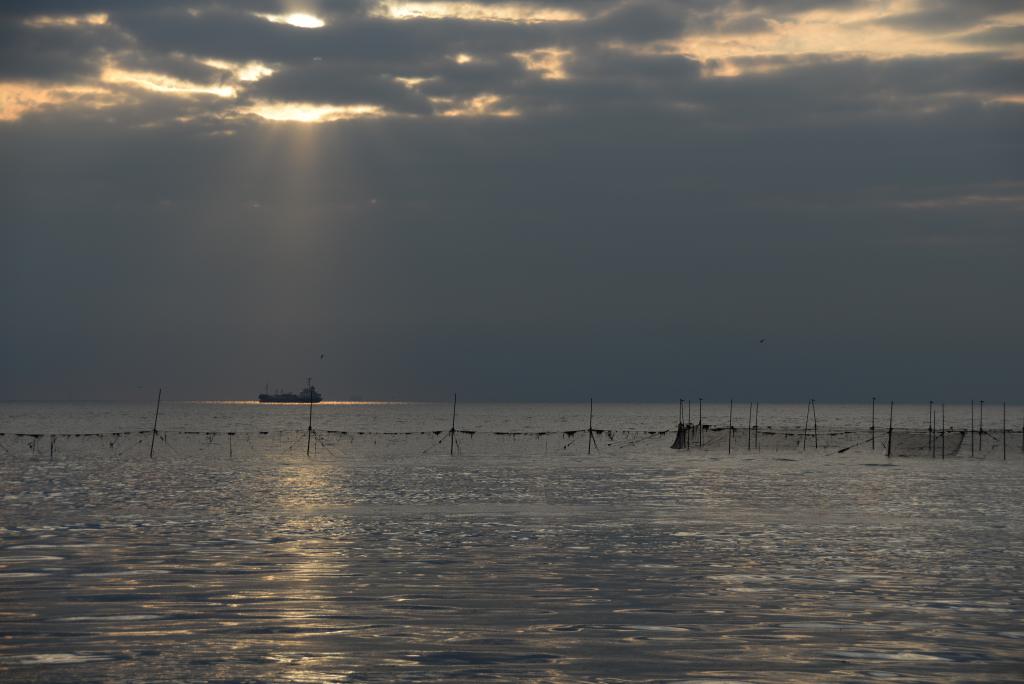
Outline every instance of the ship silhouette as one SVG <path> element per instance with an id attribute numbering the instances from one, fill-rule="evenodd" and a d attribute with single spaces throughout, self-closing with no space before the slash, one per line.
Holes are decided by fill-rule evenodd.
<path id="1" fill-rule="evenodd" d="M 322 396 L 316 389 L 309 380 L 306 388 L 297 393 L 299 394 L 279 391 L 273 394 L 269 393 L 269 389 L 264 393 L 258 394 L 259 403 L 318 403 L 322 400 Z"/>

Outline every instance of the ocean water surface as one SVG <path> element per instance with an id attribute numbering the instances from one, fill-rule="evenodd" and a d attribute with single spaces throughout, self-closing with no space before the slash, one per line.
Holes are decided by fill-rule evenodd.
<path id="1" fill-rule="evenodd" d="M 594 425 L 611 431 L 592 442 L 563 433 L 588 427 L 588 407 L 581 405 L 467 405 L 459 408 L 458 427 L 475 431 L 450 444 L 451 407 L 440 404 L 333 404 L 314 407 L 316 433 L 307 456 L 308 406 L 170 402 L 163 406 L 153 459 L 149 457 L 153 407 L 139 403 L 0 403 L 0 533 L 0 681 L 130 680 L 423 681 L 446 679 L 524 681 L 1011 681 L 1023 673 L 1024 454 L 1010 433 L 1006 461 L 994 446 L 940 458 L 887 458 L 880 442 L 843 450 L 773 443 L 672 451 L 672 436 L 628 431 L 674 431 L 679 409 L 673 405 L 598 405 Z M 871 406 L 817 406 L 820 430 L 869 426 Z M 761 405 L 758 422 L 765 427 L 802 429 L 806 406 Z M 898 407 L 899 426 L 928 427 L 928 407 Z M 728 406 L 694 406 L 692 416 L 720 426 L 728 420 Z M 949 424 L 967 426 L 968 406 L 947 408 Z M 548 431 L 544 436 L 488 436 L 487 432 Z M 735 425 L 745 425 L 747 405 L 734 407 Z M 33 438 L 14 434 L 102 435 Z M 888 407 L 878 407 L 878 425 L 886 425 Z"/>

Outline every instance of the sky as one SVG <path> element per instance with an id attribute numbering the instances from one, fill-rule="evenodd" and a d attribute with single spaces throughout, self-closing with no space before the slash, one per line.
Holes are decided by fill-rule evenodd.
<path id="1" fill-rule="evenodd" d="M 1024 6 L 1017 0 L 645 0 L 418 2 L 395 0 L 184 2 L 109 0 L 3 0 L 0 11 L 0 400 L 149 399 L 158 386 L 175 399 L 252 399 L 266 386 L 297 391 L 310 375 L 327 399 L 443 400 L 455 390 L 467 401 L 672 401 L 679 397 L 749 400 L 1024 401 Z"/>

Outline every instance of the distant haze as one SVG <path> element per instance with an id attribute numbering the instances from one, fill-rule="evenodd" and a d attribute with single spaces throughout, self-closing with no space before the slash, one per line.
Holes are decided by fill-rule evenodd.
<path id="1" fill-rule="evenodd" d="M 267 384 L 296 392 L 310 375 L 327 399 L 444 399 L 454 390 L 469 400 L 672 400 L 680 396 L 721 400 L 962 400 L 1020 401 L 1024 355 L 1024 10 L 1018 1 L 622 0 L 514 2 L 164 2 L 12 0 L 0 7 L 0 399 L 151 398 L 160 385 L 171 398 L 253 398 Z"/>

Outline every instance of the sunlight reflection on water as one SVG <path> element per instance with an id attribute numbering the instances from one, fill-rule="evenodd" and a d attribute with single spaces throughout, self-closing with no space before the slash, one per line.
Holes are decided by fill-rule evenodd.
<path id="1" fill-rule="evenodd" d="M 651 679 L 766 681 L 916 678 L 1006 681 L 1024 670 L 1020 625 L 1024 516 L 1017 502 L 1024 480 L 1021 462 L 901 459 L 890 468 L 864 467 L 885 462 L 880 454 L 825 455 L 812 453 L 712 455 L 674 452 L 662 443 L 631 450 L 544 454 L 535 442 L 508 453 L 421 453 L 390 444 L 306 457 L 302 448 L 240 449 L 229 459 L 221 446 L 196 439 L 151 459 L 98 447 L 51 460 L 22 454 L 0 456 L 0 678 L 5 680 L 258 679 L 305 681 L 483 678 L 510 680 Z"/>

